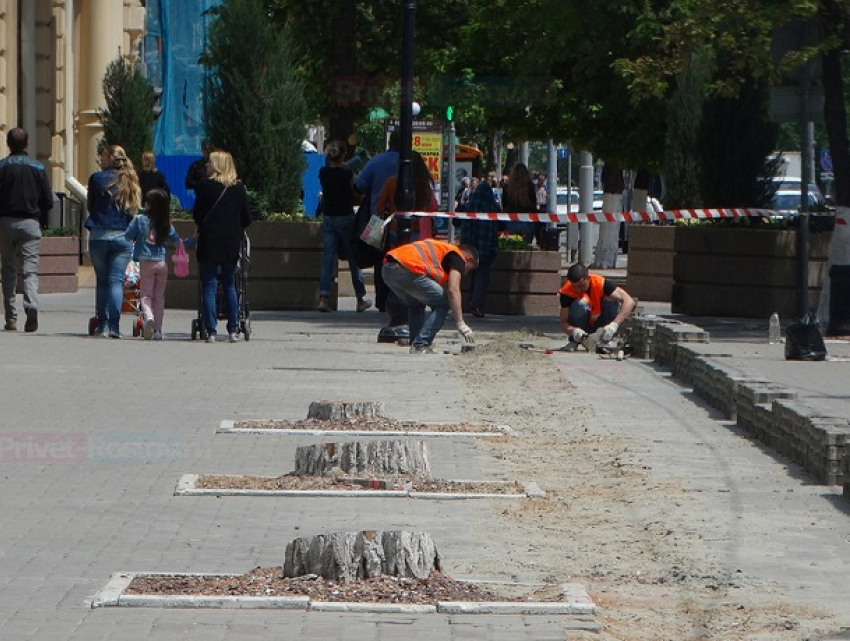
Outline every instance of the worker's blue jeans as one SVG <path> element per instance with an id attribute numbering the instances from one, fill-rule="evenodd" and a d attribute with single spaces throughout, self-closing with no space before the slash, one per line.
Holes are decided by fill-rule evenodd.
<path id="1" fill-rule="evenodd" d="M 438 331 L 442 328 L 449 312 L 448 298 L 443 287 L 427 276 L 413 273 L 400 264 L 389 262 L 383 266 L 382 275 L 385 282 L 408 309 L 408 323 L 412 347 L 422 348 L 431 345 Z M 431 307 L 431 312 L 425 317 L 425 306 Z"/>
<path id="2" fill-rule="evenodd" d="M 593 333 L 596 329 L 601 328 L 613 321 L 619 313 L 621 304 L 617 301 L 602 301 L 602 310 L 600 316 L 594 321 L 591 320 L 590 307 L 587 301 L 579 299 L 580 300 L 574 300 L 569 309 L 568 322 L 570 326 L 580 328 L 589 333 Z"/>

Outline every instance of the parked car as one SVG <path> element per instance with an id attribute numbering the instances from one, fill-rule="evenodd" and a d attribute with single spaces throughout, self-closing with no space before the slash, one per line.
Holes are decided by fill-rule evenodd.
<path id="1" fill-rule="evenodd" d="M 799 189 L 793 190 L 787 190 L 783 189 L 776 192 L 773 197 L 771 205 L 771 209 L 776 212 L 777 218 L 784 217 L 795 216 L 799 214 L 802 199 L 802 195 Z M 828 210 L 827 204 L 819 192 L 810 191 L 808 194 L 808 210 L 811 212 L 822 212 Z"/>
<path id="2" fill-rule="evenodd" d="M 579 194 L 576 189 L 568 190 L 568 187 L 557 187 L 557 214 L 577 213 L 580 211 L 579 206 Z M 568 207 L 568 198 L 569 200 L 569 210 Z"/>

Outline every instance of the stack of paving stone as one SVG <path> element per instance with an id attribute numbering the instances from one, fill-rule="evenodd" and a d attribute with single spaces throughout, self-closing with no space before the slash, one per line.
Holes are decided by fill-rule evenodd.
<path id="1" fill-rule="evenodd" d="M 660 321 L 653 328 L 655 361 L 670 369 L 675 378 L 691 385 L 696 394 L 767 446 L 799 464 L 819 482 L 828 485 L 844 485 L 844 493 L 850 496 L 850 448 L 844 449 L 850 438 L 850 422 L 847 418 L 825 416 L 798 400 L 792 390 L 736 368 L 726 358 L 729 354 L 698 348 L 687 343 L 709 343 L 708 333 L 695 326 Z M 648 330 L 638 320 L 635 329 L 638 333 Z"/>
<path id="2" fill-rule="evenodd" d="M 686 343 L 709 343 L 709 333 L 696 325 L 663 322 L 656 325 L 654 336 L 654 358 L 657 363 L 675 369 L 679 345 Z"/>
<path id="3" fill-rule="evenodd" d="M 636 315 L 631 318 L 631 325 L 630 340 L 633 350 L 633 356 L 637 358 L 648 359 L 654 359 L 654 335 L 656 327 L 659 322 L 658 318 L 654 316 L 650 316 Z"/>
<path id="4" fill-rule="evenodd" d="M 827 485 L 840 485 L 847 482 L 848 478 L 845 473 L 847 469 L 846 443 L 850 440 L 850 424 L 846 418 L 823 416 L 816 410 L 796 400 L 782 399 L 773 402 L 773 420 L 769 427 L 771 431 L 769 445 L 801 466 L 814 476 L 821 483 Z"/>

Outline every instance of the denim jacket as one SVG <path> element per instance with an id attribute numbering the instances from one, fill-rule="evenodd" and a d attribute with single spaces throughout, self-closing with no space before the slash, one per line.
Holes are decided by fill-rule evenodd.
<path id="1" fill-rule="evenodd" d="M 125 238 L 134 242 L 133 260 L 142 261 L 165 261 L 167 253 L 165 243 L 158 247 L 154 241 L 149 219 L 146 215 L 140 214 L 133 219 L 125 233 Z M 166 242 L 175 246 L 181 239 L 172 225 Z"/>
<path id="2" fill-rule="evenodd" d="M 89 215 L 84 226 L 90 230 L 97 229 L 125 230 L 132 220 L 131 214 L 119 206 L 113 197 L 117 190 L 116 184 L 117 170 L 111 168 L 96 172 L 90 176 L 88 186 L 88 205 Z"/>

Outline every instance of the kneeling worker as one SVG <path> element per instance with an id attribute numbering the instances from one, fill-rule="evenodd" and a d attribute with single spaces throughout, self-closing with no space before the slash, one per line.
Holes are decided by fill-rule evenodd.
<path id="1" fill-rule="evenodd" d="M 591 334 L 601 328 L 600 341 L 604 343 L 611 341 L 622 323 L 628 318 L 635 306 L 635 301 L 626 291 L 604 277 L 590 273 L 584 265 L 574 264 L 568 270 L 567 281 L 560 290 L 560 322 L 562 331 L 570 337 L 567 351 L 573 351 Z"/>
<path id="2" fill-rule="evenodd" d="M 410 353 L 433 353 L 432 344 L 435 336 L 444 324 L 449 311 L 451 311 L 462 339 L 467 343 L 474 343 L 474 335 L 468 325 L 463 321 L 460 283 L 464 274 L 476 268 L 478 263 L 477 251 L 473 247 L 455 245 L 433 239 L 425 239 L 397 247 L 386 254 L 382 275 L 385 282 L 408 309 L 408 321 L 411 340 Z M 430 314 L 425 318 L 425 305 L 431 308 Z"/>

